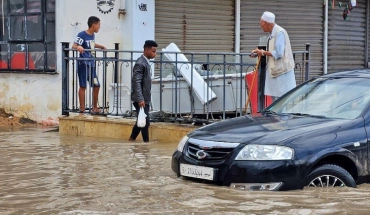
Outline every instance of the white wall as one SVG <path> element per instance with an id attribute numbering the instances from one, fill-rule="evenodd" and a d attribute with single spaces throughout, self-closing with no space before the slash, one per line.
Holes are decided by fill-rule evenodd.
<path id="1" fill-rule="evenodd" d="M 57 75 L 17 74 L 0 74 L 0 108 L 4 108 L 8 112 L 10 112 L 17 116 L 23 116 L 44 124 L 57 124 L 61 111 L 61 42 L 68 42 L 72 43 L 79 32 L 87 29 L 87 21 L 88 17 L 93 15 L 101 18 L 101 27 L 100 31 L 96 36 L 96 43 L 104 45 L 109 49 L 114 49 L 114 43 L 120 43 L 120 49 L 142 51 L 143 47 L 144 41 L 148 39 L 154 39 L 154 0 L 126 0 L 126 9 L 127 13 L 123 16 L 118 17 L 118 9 L 124 7 L 119 4 L 124 1 L 120 0 L 116 0 L 114 8 L 110 13 L 104 14 L 97 9 L 96 1 L 88 0 L 58 0 L 56 3 L 56 25 Z M 130 71 L 125 67 L 121 67 L 123 83 L 130 83 L 129 77 Z M 138 5 L 142 3 L 147 5 L 147 11 L 140 11 Z M 137 58 L 140 54 L 135 56 Z"/>
<path id="2" fill-rule="evenodd" d="M 135 60 L 142 55 L 143 47 L 145 40 L 154 40 L 155 36 L 154 34 L 155 30 L 155 0 L 126 0 L 126 6 L 128 11 L 125 18 L 124 23 L 125 28 L 123 30 L 123 49 L 126 50 L 142 51 L 139 53 L 135 53 L 133 57 Z M 124 66 L 121 70 L 122 74 L 122 83 L 130 87 L 131 85 L 130 75 L 131 73 L 131 65 L 127 66 L 129 67 Z M 138 6 L 145 3 L 147 7 L 147 11 L 141 11 Z M 129 54 L 123 54 L 125 59 L 129 58 Z"/>

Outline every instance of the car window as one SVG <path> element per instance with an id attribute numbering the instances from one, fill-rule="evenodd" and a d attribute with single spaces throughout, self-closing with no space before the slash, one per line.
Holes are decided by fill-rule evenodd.
<path id="1" fill-rule="evenodd" d="M 293 91 L 283 96 L 281 100 L 274 104 L 269 110 L 279 114 L 304 114 L 316 116 L 321 116 L 330 118 L 353 119 L 361 115 L 361 114 L 368 105 L 370 100 L 370 80 L 363 78 L 318 78 L 304 84 Z"/>

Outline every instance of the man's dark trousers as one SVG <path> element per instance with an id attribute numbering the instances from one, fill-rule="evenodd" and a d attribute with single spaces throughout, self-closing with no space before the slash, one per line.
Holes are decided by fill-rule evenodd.
<path id="1" fill-rule="evenodd" d="M 135 125 L 132 130 L 132 132 L 130 138 L 131 139 L 136 140 L 136 139 L 140 132 L 141 130 L 143 141 L 145 142 L 149 142 L 149 128 L 150 124 L 149 111 L 149 106 L 147 103 L 144 108 L 144 111 L 147 116 L 146 119 L 146 126 L 142 128 L 138 127 L 137 124 L 137 120 L 135 124 Z M 136 110 L 137 116 L 138 117 L 140 109 L 140 108 L 137 102 L 134 102 L 133 104 Z"/>

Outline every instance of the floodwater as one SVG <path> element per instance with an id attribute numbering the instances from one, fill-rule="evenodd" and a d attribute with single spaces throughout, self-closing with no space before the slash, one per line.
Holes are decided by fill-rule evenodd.
<path id="1" fill-rule="evenodd" d="M 308 189 L 285 192 L 255 192 L 232 190 L 226 187 L 189 181 L 177 178 L 170 168 L 171 155 L 177 144 L 163 144 L 156 142 L 147 144 L 141 143 L 128 143 L 123 140 L 111 139 L 84 138 L 60 136 L 57 132 L 46 132 L 47 130 L 38 128 L 13 131 L 0 131 L 0 214 L 59 214 L 63 215 L 78 214 L 194 214 L 285 214 L 303 215 L 314 214 L 370 214 L 370 185 L 362 185 L 355 189 L 345 188 L 322 190 Z"/>

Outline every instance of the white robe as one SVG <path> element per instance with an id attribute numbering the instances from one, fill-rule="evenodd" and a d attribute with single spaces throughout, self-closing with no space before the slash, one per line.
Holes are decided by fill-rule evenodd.
<path id="1" fill-rule="evenodd" d="M 267 67 L 266 71 L 265 88 L 265 95 L 277 97 L 280 97 L 295 87 L 296 87 L 296 82 L 295 78 L 294 69 L 275 78 L 271 77 Z M 280 34 L 279 32 L 275 41 L 274 50 L 271 51 L 271 53 L 274 58 L 274 59 L 278 59 L 282 57 L 284 53 L 285 47 L 285 37 L 284 35 L 281 31 Z M 269 38 L 271 38 L 274 34 L 274 30 L 276 30 L 275 26 Z"/>
<path id="2" fill-rule="evenodd" d="M 279 76 L 275 78 L 272 78 L 269 73 L 269 71 L 266 71 L 265 90 L 265 95 L 273 96 L 276 97 L 280 97 L 292 89 L 296 86 L 296 82 L 294 72 L 294 70 L 292 70 Z"/>

